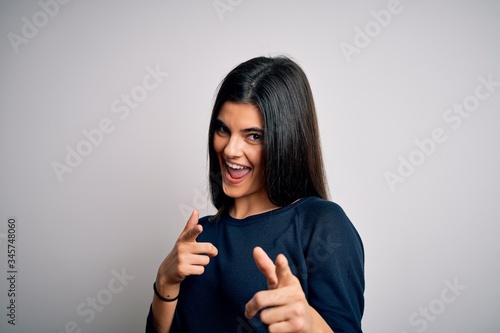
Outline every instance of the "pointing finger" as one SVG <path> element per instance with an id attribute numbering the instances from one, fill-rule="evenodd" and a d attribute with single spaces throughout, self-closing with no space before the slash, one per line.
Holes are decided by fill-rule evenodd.
<path id="1" fill-rule="evenodd" d="M 203 229 L 204 228 L 200 225 L 196 225 L 191 229 L 187 231 L 187 232 L 182 235 L 181 235 L 180 239 L 181 241 L 190 242 L 195 242 L 197 237 L 202 233 Z"/>
<path id="2" fill-rule="evenodd" d="M 277 287 L 278 282 L 278 278 L 276 274 L 276 268 L 274 264 L 265 251 L 260 247 L 255 247 L 253 253 L 254 259 L 257 266 L 262 273 L 266 277 L 269 289 L 273 289 Z"/>
<path id="3" fill-rule="evenodd" d="M 202 232 L 202 227 L 198 227 L 199 213 L 195 208 L 187 222 L 187 223 L 182 232 L 180 238 L 184 240 L 185 241 L 195 241 L 197 236 Z"/>
<path id="4" fill-rule="evenodd" d="M 198 210 L 195 209 L 190 216 L 182 232 L 183 233 L 184 233 L 191 229 L 196 225 L 198 224 L 199 214 Z"/>
<path id="5" fill-rule="evenodd" d="M 290 279 L 294 277 L 293 273 L 292 273 L 287 259 L 284 254 L 280 254 L 277 256 L 276 263 L 276 274 L 278 281 L 280 287 L 287 285 L 290 283 Z"/>

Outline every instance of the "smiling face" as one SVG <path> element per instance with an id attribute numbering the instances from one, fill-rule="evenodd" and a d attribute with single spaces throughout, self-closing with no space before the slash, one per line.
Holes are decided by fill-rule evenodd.
<path id="1" fill-rule="evenodd" d="M 216 123 L 213 141 L 214 148 L 219 160 L 222 177 L 223 190 L 226 195 L 235 199 L 235 205 L 243 201 L 255 203 L 261 206 L 263 201 L 268 202 L 267 194 L 264 189 L 263 160 L 264 142 L 263 144 L 264 130 L 263 118 L 257 107 L 251 104 L 245 104 L 229 102 L 225 102 L 219 112 Z"/>

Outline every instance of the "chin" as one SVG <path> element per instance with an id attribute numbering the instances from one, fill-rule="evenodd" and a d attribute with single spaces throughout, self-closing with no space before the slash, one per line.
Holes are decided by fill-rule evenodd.
<path id="1" fill-rule="evenodd" d="M 246 195 L 245 191 L 241 190 L 243 189 L 239 189 L 227 188 L 224 184 L 223 186 L 223 190 L 224 194 L 231 198 L 236 199 L 240 198 Z"/>

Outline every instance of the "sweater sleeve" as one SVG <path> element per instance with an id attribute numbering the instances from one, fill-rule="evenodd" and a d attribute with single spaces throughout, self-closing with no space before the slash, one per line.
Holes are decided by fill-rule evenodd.
<path id="1" fill-rule="evenodd" d="M 364 309 L 364 251 L 361 239 L 355 228 L 340 206 L 332 202 L 317 200 L 305 213 L 304 238 L 304 253 L 308 268 L 307 296 L 309 304 L 316 309 L 323 318 L 330 326 L 335 333 L 348 332 L 362 332 L 361 321 Z"/>
<path id="2" fill-rule="evenodd" d="M 148 315 L 146 324 L 146 328 L 145 333 L 157 333 L 157 331 L 154 325 L 153 317 L 152 312 L 152 307 L 150 306 L 149 314 Z"/>

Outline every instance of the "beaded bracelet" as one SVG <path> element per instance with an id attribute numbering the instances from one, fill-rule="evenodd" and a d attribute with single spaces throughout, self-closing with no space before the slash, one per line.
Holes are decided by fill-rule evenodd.
<path id="1" fill-rule="evenodd" d="M 154 282 L 153 285 L 153 289 L 156 296 L 161 300 L 165 302 L 173 302 L 177 300 L 178 299 L 179 295 L 172 299 L 168 299 L 159 294 L 159 293 L 156 287 L 156 282 Z"/>

